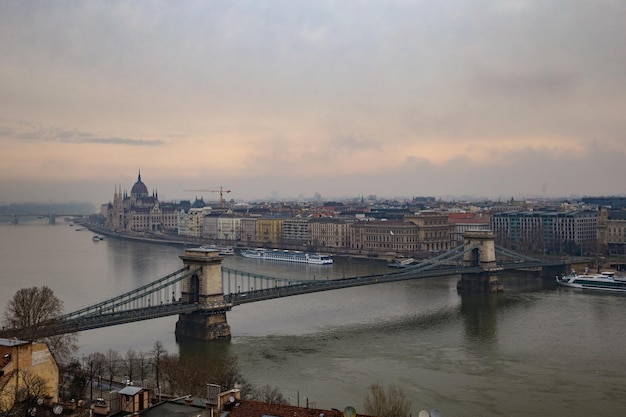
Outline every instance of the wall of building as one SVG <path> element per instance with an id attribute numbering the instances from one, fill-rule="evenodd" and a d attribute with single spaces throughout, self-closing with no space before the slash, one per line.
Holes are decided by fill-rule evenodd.
<path id="1" fill-rule="evenodd" d="M 45 343 L 34 343 L 3 339 L 0 339 L 1 352 L 3 352 L 3 357 L 8 354 L 9 356 L 2 370 L 2 377 L 0 377 L 0 407 L 5 408 L 10 408 L 14 401 L 15 389 L 4 389 L 7 387 L 24 387 L 24 382 L 22 378 L 27 374 L 31 374 L 41 378 L 45 381 L 48 394 L 51 397 L 50 402 L 58 402 L 58 390 L 59 372 L 57 364 Z"/>

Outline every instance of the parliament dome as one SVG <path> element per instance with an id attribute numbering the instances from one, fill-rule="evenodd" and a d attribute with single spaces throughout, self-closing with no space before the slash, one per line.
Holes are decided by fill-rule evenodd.
<path id="1" fill-rule="evenodd" d="M 133 186 L 131 190 L 131 197 L 140 198 L 147 197 L 148 195 L 148 190 L 146 186 L 142 181 L 140 171 L 139 173 L 137 182 L 133 185 Z"/>

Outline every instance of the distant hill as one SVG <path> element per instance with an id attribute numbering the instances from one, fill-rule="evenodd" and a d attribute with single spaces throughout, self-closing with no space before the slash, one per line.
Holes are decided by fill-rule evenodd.
<path id="1" fill-rule="evenodd" d="M 34 214 L 38 215 L 57 214 L 90 214 L 95 213 L 95 208 L 92 203 L 76 202 L 72 202 L 68 203 L 24 203 L 0 205 L 0 214 Z"/>

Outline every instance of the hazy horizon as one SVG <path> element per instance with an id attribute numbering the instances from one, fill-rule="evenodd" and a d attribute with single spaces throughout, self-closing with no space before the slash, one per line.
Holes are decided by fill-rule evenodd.
<path id="1" fill-rule="evenodd" d="M 347 0 L 339 2 L 247 1 L 178 2 L 160 1 L 79 2 L 68 1 L 32 2 L 9 0 L 0 3 L 0 146 L 0 201 L 87 201 L 97 205 L 111 200 L 116 187 L 130 191 L 140 169 L 145 185 L 165 201 L 195 198 L 184 189 L 220 188 L 232 190 L 228 198 L 247 200 L 321 195 L 325 200 L 374 194 L 382 198 L 422 196 L 472 196 L 495 199 L 624 194 L 626 171 L 626 53 L 626 3 L 617 1 L 460 0 L 456 2 Z"/>

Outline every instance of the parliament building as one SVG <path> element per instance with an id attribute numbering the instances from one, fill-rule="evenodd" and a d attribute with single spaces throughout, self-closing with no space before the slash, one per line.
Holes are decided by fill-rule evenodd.
<path id="1" fill-rule="evenodd" d="M 102 211 L 105 218 L 105 227 L 113 231 L 130 233 L 141 232 L 176 232 L 178 228 L 179 216 L 181 212 L 186 212 L 192 205 L 187 201 L 178 204 L 173 202 L 167 203 L 158 201 L 158 193 L 154 192 L 150 195 L 146 186 L 141 179 L 140 171 L 129 195 L 126 191 L 122 192 L 121 186 L 116 186 L 113 201 L 105 204 Z"/>

